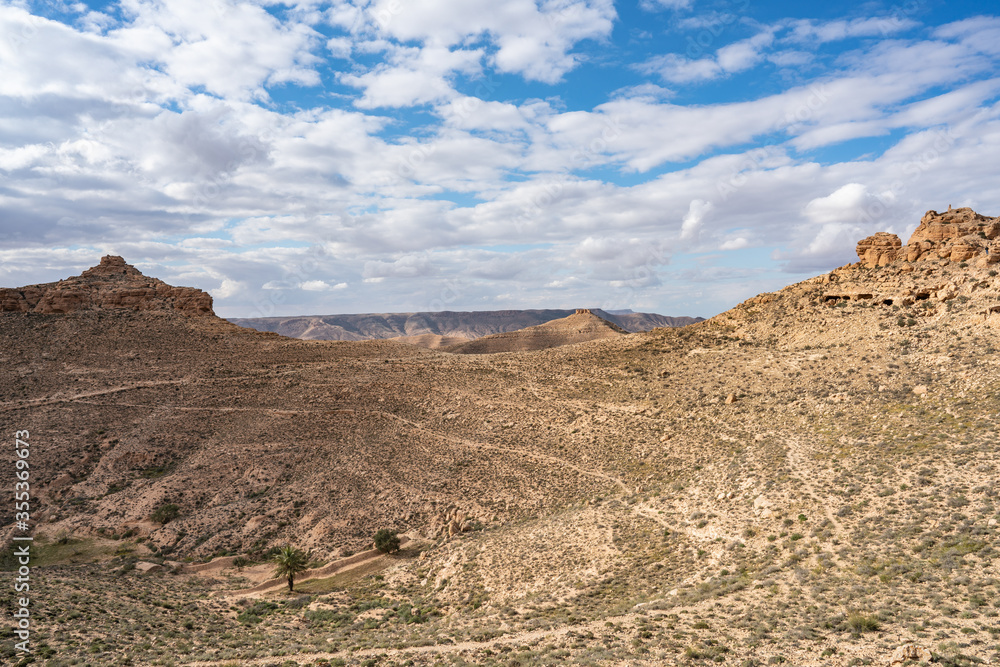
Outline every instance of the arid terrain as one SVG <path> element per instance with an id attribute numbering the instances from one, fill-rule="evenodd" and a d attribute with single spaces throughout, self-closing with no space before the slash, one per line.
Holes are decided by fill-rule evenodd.
<path id="1" fill-rule="evenodd" d="M 531 351 L 460 355 L 386 340 L 355 342 L 299 340 L 242 328 L 214 316 L 201 294 L 157 285 L 110 257 L 87 278 L 1 293 L 0 414 L 4 434 L 30 429 L 35 550 L 32 589 L 36 665 L 698 665 L 999 664 L 1000 655 L 1000 550 L 997 478 L 1000 473 L 1000 220 L 960 210 L 928 214 L 907 244 L 884 233 L 858 243 L 859 262 L 752 300 L 701 323 Z M 311 550 L 317 573 L 299 579 L 294 592 L 267 582 L 274 567 L 261 561 L 285 543 Z M 390 556 L 368 551 L 380 527 L 409 537 L 402 551 Z M 15 533 L 11 503 L 0 509 L 4 540 Z M 3 664 L 21 664 L 8 634 L 0 648 Z"/>

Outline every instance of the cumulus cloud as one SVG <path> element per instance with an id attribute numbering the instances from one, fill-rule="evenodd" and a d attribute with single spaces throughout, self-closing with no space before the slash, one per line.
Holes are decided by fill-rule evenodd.
<path id="1" fill-rule="evenodd" d="M 747 70 L 755 66 L 765 59 L 764 51 L 774 42 L 774 33 L 770 30 L 765 30 L 749 38 L 728 44 L 716 50 L 714 54 L 701 58 L 694 58 L 672 54 L 668 54 L 652 58 L 639 66 L 640 71 L 659 75 L 664 81 L 671 83 L 693 83 L 711 80 Z"/>
<path id="2" fill-rule="evenodd" d="M 808 202 L 804 208 L 804 214 L 812 221 L 822 223 L 838 222 L 856 218 L 869 196 L 866 186 L 860 183 L 848 183 L 827 196 L 814 199 Z"/>
<path id="3" fill-rule="evenodd" d="M 699 199 L 695 199 L 690 202 L 688 210 L 684 217 L 681 228 L 680 238 L 685 239 L 691 239 L 696 235 L 705 217 L 714 207 L 712 202 Z"/>

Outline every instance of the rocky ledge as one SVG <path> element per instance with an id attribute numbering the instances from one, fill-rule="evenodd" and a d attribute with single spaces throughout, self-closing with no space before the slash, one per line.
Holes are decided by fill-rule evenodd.
<path id="1" fill-rule="evenodd" d="M 147 277 L 119 256 L 104 256 L 98 264 L 79 275 L 56 282 L 15 288 L 0 288 L 0 312 L 26 312 L 46 314 L 70 313 L 85 310 L 107 310 L 164 311 L 175 310 L 187 315 L 214 315 L 211 295 L 196 288 L 172 286 L 158 279 Z"/>

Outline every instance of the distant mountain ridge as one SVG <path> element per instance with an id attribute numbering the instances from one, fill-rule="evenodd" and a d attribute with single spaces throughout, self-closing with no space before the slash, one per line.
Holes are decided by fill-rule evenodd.
<path id="1" fill-rule="evenodd" d="M 528 310 L 471 311 L 464 312 L 452 311 L 403 313 L 380 313 L 313 316 L 249 318 L 228 318 L 233 324 L 301 339 L 350 341 L 429 335 L 470 339 L 527 328 L 570 316 L 575 313 L 575 309 L 533 309 Z M 705 318 L 685 317 L 673 317 L 650 313 L 619 312 L 615 314 L 599 309 L 590 309 L 594 314 L 619 326 L 627 332 L 647 331 L 655 328 L 684 326 L 702 321 Z"/>

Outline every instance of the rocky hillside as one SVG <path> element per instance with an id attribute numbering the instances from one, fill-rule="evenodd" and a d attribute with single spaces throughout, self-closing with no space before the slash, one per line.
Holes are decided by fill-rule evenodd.
<path id="1" fill-rule="evenodd" d="M 616 338 L 629 334 L 624 329 L 598 316 L 588 309 L 577 309 L 575 313 L 566 317 L 516 331 L 485 336 L 469 342 L 446 348 L 450 352 L 461 354 L 490 354 L 504 352 L 521 352 L 534 351 L 590 341 Z"/>
<path id="2" fill-rule="evenodd" d="M 158 279 L 145 276 L 118 256 L 106 256 L 101 259 L 100 264 L 85 271 L 80 275 L 56 282 L 15 288 L 0 288 L 0 312 L 27 312 L 43 314 L 62 314 L 83 311 L 114 310 L 159 311 L 172 310 L 187 315 L 213 315 L 211 295 L 195 288 L 171 286 Z"/>
<path id="3" fill-rule="evenodd" d="M 420 345 L 426 342 L 432 347 L 440 347 L 440 337 L 415 338 L 427 335 L 449 338 L 470 339 L 527 328 L 572 315 L 574 310 L 547 309 L 458 312 L 454 311 L 259 318 L 233 318 L 229 320 L 239 325 L 296 338 L 315 340 L 361 340 L 411 337 L 407 342 Z M 647 331 L 655 328 L 684 326 L 700 321 L 704 318 L 672 317 L 649 313 L 617 312 L 612 314 L 599 309 L 592 309 L 595 314 L 629 332 Z"/>

